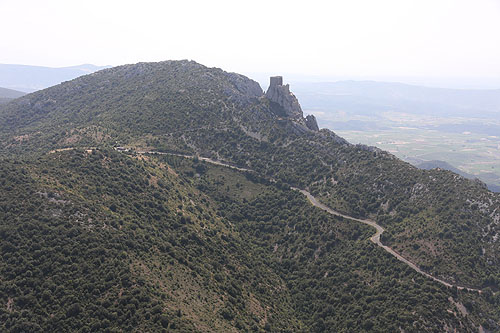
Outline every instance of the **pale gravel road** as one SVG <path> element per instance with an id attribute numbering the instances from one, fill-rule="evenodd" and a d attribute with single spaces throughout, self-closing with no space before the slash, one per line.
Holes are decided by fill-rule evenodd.
<path id="1" fill-rule="evenodd" d="M 297 190 L 304 194 L 309 200 L 311 204 L 333 215 L 356 221 L 362 223 L 366 224 L 375 228 L 377 232 L 369 239 L 376 244 L 395 257 L 399 260 L 403 262 L 413 269 L 419 273 L 440 283 L 448 287 L 456 287 L 460 290 L 467 290 L 469 291 L 482 292 L 478 289 L 461 286 L 451 284 L 445 281 L 431 275 L 423 271 L 417 266 L 413 263 L 403 257 L 391 248 L 383 244 L 380 239 L 381 234 L 385 231 L 383 227 L 379 225 L 374 221 L 369 219 L 361 219 L 349 216 L 333 210 L 327 206 L 320 202 L 312 195 L 308 191 L 295 188 L 291 189 Z"/>
<path id="2" fill-rule="evenodd" d="M 417 272 L 431 279 L 448 287 L 455 287 L 460 290 L 467 290 L 481 293 L 481 290 L 452 284 L 443 280 L 433 276 L 422 270 L 416 265 L 399 254 L 391 248 L 383 244 L 380 239 L 381 234 L 386 230 L 374 221 L 369 219 L 361 219 L 349 216 L 336 211 L 325 205 L 315 198 L 312 194 L 305 190 L 291 187 L 294 190 L 299 191 L 307 197 L 311 204 L 333 215 L 338 216 L 365 224 L 371 226 L 376 229 L 376 233 L 370 238 L 371 241 L 379 246 L 399 260 L 407 265 Z M 241 171 L 256 172 L 249 169 L 237 167 L 221 161 L 214 160 L 210 158 L 202 157 L 196 157 L 200 160 L 213 164 Z M 138 154 L 147 154 L 170 155 L 187 158 L 194 159 L 195 156 L 171 153 L 158 152 L 154 151 L 139 151 Z"/>

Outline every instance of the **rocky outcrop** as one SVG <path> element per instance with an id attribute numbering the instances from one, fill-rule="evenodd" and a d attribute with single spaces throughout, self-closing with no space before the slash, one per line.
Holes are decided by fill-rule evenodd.
<path id="1" fill-rule="evenodd" d="M 307 115 L 305 119 L 306 127 L 313 131 L 319 131 L 319 127 L 317 123 L 316 119 L 314 115 Z"/>
<path id="2" fill-rule="evenodd" d="M 260 86 L 257 82 L 250 79 L 242 75 L 234 73 L 226 73 L 226 75 L 229 80 L 241 94 L 246 95 L 252 97 L 258 97 L 262 96 L 263 92 L 262 88 Z"/>
<path id="3" fill-rule="evenodd" d="M 277 104 L 282 110 L 285 116 L 292 118 L 303 118 L 303 113 L 299 103 L 297 99 L 294 94 L 289 91 L 289 84 L 283 85 L 283 80 L 281 76 L 270 77 L 270 85 L 266 93 L 266 97 L 272 102 Z"/>
<path id="4" fill-rule="evenodd" d="M 270 102 L 271 109 L 276 115 L 289 118 L 291 119 L 304 130 L 319 131 L 319 128 L 316 119 L 313 115 L 308 115 L 305 119 L 303 116 L 303 112 L 296 96 L 290 92 L 289 85 L 283 85 L 283 78 L 280 76 L 275 76 L 270 78 L 270 85 L 265 96 Z"/>
<path id="5" fill-rule="evenodd" d="M 242 75 L 234 73 L 229 73 L 223 72 L 223 73 L 230 84 L 225 84 L 223 90 L 224 94 L 228 97 L 230 101 L 234 103 L 239 107 L 245 108 L 251 104 L 257 99 L 263 96 L 263 90 L 257 82 L 250 79 Z"/>

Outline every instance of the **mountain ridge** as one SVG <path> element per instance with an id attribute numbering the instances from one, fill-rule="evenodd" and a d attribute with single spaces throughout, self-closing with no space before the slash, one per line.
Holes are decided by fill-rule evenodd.
<path id="1" fill-rule="evenodd" d="M 0 98 L 7 98 L 12 99 L 20 97 L 25 95 L 25 93 L 11 89 L 5 88 L 0 87 Z"/>
<path id="2" fill-rule="evenodd" d="M 22 96 L 26 94 L 25 93 L 15 90 L 4 88 L 0 87 L 0 104 L 4 104 L 9 102 L 14 99 Z"/>

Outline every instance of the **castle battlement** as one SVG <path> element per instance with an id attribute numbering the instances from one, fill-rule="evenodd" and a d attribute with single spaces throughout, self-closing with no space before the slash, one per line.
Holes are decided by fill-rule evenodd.
<path id="1" fill-rule="evenodd" d="M 281 76 L 274 76 L 270 77 L 270 87 L 273 86 L 282 86 L 283 84 L 283 77 Z"/>

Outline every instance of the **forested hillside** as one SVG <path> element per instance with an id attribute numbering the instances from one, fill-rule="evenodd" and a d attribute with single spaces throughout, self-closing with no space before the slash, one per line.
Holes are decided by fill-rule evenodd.
<path id="1" fill-rule="evenodd" d="M 247 78 L 187 61 L 169 61 L 114 67 L 28 95 L 0 107 L 1 196 L 0 201 L 1 240 L 0 313 L 3 330 L 12 331 L 174 331 L 416 331 L 477 331 L 479 326 L 492 331 L 500 330 L 500 263 L 498 235 L 500 231 L 500 196 L 488 191 L 482 183 L 468 180 L 448 171 L 420 170 L 376 148 L 352 145 L 330 131 L 314 128 L 315 119 L 304 118 L 287 86 L 280 86 L 278 99 L 265 95 L 257 83 Z M 446 287 L 419 274 L 369 241 L 375 230 L 354 221 L 333 216 L 314 207 L 290 186 L 307 189 L 330 207 L 351 216 L 373 218 L 386 229 L 381 240 L 427 272 L 454 285 L 481 289 L 482 294 Z M 244 172 L 174 155 L 154 155 L 147 152 L 163 152 L 210 158 L 249 170 Z"/>

